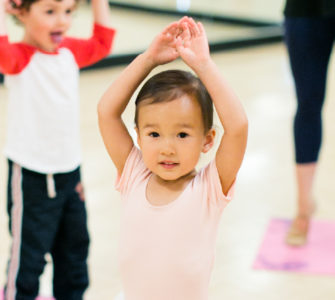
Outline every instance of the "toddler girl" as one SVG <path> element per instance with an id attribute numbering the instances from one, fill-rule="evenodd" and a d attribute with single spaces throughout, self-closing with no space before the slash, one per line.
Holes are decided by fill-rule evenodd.
<path id="1" fill-rule="evenodd" d="M 247 137 L 247 119 L 240 102 L 224 80 L 210 56 L 207 38 L 202 24 L 184 16 L 180 21 L 169 25 L 156 37 L 147 50 L 133 61 L 112 84 L 101 99 L 98 109 L 100 129 L 107 150 L 117 169 L 118 177 L 116 187 L 121 193 L 123 206 L 120 248 L 120 268 L 125 298 L 127 300 L 207 300 L 209 281 L 214 259 L 215 244 L 219 220 L 223 210 L 231 198 L 231 191 L 245 152 Z M 135 90 L 154 67 L 173 61 L 179 56 L 200 77 L 198 78 L 188 72 L 177 70 L 164 71 L 154 76 L 145 83 L 138 95 L 136 102 L 135 122 L 140 150 L 135 146 L 122 120 L 121 115 Z M 224 134 L 214 160 L 198 172 L 194 170 L 201 154 L 208 152 L 213 145 L 216 130 L 212 128 L 213 114 L 212 101 L 224 128 Z"/>

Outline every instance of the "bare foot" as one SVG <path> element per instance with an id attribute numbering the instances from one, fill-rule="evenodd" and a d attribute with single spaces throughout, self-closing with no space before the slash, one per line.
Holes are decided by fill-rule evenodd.
<path id="1" fill-rule="evenodd" d="M 294 218 L 288 231 L 285 239 L 286 243 L 291 246 L 302 246 L 306 244 L 307 242 L 310 220 L 312 216 L 316 209 L 315 201 L 313 199 L 310 203 L 309 208 L 309 212 L 305 214 L 300 213 Z"/>

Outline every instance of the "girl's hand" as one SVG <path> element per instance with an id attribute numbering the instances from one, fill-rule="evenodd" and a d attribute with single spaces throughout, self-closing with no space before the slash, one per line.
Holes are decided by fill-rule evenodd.
<path id="1" fill-rule="evenodd" d="M 169 25 L 154 39 L 149 47 L 145 52 L 152 62 L 154 66 L 165 64 L 174 60 L 179 56 L 179 54 L 176 48 L 177 41 L 177 37 L 180 32 L 179 23 L 175 22 Z"/>
<path id="2" fill-rule="evenodd" d="M 191 18 L 186 17 L 181 20 L 179 25 L 182 29 L 182 33 L 178 36 L 177 41 L 177 50 L 180 56 L 187 65 L 196 71 L 200 68 L 205 64 L 210 61 L 210 55 L 208 41 L 203 25 L 199 22 L 197 23 Z"/>

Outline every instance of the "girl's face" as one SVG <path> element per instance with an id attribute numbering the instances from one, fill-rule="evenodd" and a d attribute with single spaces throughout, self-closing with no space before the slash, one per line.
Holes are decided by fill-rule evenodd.
<path id="1" fill-rule="evenodd" d="M 177 180 L 193 171 L 199 159 L 201 152 L 207 152 L 213 145 L 215 131 L 211 130 L 205 135 L 200 106 L 196 100 L 186 95 L 176 99 L 171 101 L 152 104 L 147 104 L 144 100 L 138 108 L 138 127 L 136 128 L 138 136 L 138 143 L 141 149 L 144 161 L 147 167 L 155 174 L 164 180 L 171 181 Z"/>
<path id="2" fill-rule="evenodd" d="M 63 0 L 59 1 L 53 0 L 39 0 L 31 5 L 28 11 L 23 9 L 21 11 L 17 17 L 24 26 L 25 30 L 23 41 L 28 44 L 48 52 L 52 52 L 55 51 L 63 39 L 65 34 L 71 25 L 72 17 L 72 13 L 75 8 L 76 4 L 75 0 Z"/>

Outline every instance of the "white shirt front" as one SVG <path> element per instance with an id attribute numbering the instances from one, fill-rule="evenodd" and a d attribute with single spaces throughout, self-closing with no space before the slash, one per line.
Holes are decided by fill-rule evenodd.
<path id="1" fill-rule="evenodd" d="M 78 91 L 79 69 L 71 51 L 62 47 L 57 54 L 48 54 L 37 51 L 35 52 L 26 68 L 17 74 L 5 76 L 5 83 L 9 92 L 7 139 L 4 152 L 7 157 L 24 167 L 42 173 L 52 173 L 67 172 L 74 169 L 80 164 L 81 160 L 79 126 L 79 106 Z"/>
<path id="2" fill-rule="evenodd" d="M 5 76 L 5 82 L 9 92 L 7 139 L 4 152 L 8 158 L 25 168 L 41 173 L 59 173 L 72 171 L 81 163 L 79 121 L 79 69 L 91 65 L 106 56 L 110 51 L 115 34 L 115 30 L 95 23 L 93 29 L 93 34 L 89 39 L 65 38 L 56 51 L 52 53 L 47 53 L 32 46 L 22 43 L 10 43 L 6 35 L 0 37 L 0 70 Z"/>

